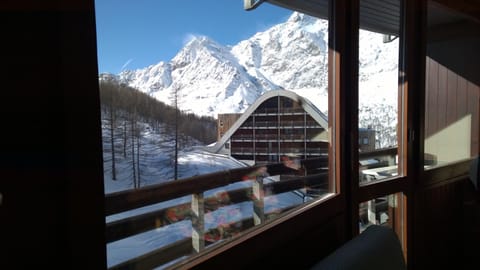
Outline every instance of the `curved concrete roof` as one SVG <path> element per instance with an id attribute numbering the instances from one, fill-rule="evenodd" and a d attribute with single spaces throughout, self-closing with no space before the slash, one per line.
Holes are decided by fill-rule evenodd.
<path id="1" fill-rule="evenodd" d="M 300 104 L 305 111 L 318 123 L 322 126 L 326 132 L 328 130 L 328 120 L 327 116 L 323 113 L 307 99 L 299 95 L 294 92 L 285 90 L 273 90 L 267 92 L 257 99 L 242 115 L 230 128 L 220 139 L 214 146 L 208 147 L 211 152 L 217 153 L 221 150 L 224 145 L 233 134 L 248 118 L 262 103 L 269 99 L 273 97 L 281 96 L 289 98 L 295 101 Z M 327 139 L 326 133 L 325 131 L 325 139 Z"/>

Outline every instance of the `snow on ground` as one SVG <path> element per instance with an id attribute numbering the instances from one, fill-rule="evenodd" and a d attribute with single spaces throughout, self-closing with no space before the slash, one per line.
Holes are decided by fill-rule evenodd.
<path id="1" fill-rule="evenodd" d="M 175 242 L 191 237 L 192 231 L 192 225 L 190 220 L 185 220 L 152 230 L 107 244 L 107 261 L 108 267 L 110 267 Z M 205 230 L 216 228 L 221 224 L 234 223 L 246 218 L 253 218 L 253 205 L 252 201 L 247 201 L 241 203 L 224 206 L 214 211 L 205 214 Z M 274 212 L 278 212 L 282 209 L 298 205 L 303 203 L 303 198 L 297 194 L 290 192 L 265 197 L 264 201 L 265 205 L 264 209 L 266 213 Z M 188 196 L 177 199 L 168 202 L 147 207 L 140 210 L 135 210 L 129 211 L 128 215 L 135 215 L 141 212 L 146 212 L 165 207 L 167 205 L 174 205 L 183 202 L 189 202 L 191 197 Z M 230 189 L 235 189 L 241 186 L 251 186 L 251 181 L 245 181 L 230 185 L 225 188 L 219 188 L 205 193 L 206 196 Z"/>
<path id="2" fill-rule="evenodd" d="M 229 156 L 225 155 L 209 153 L 209 152 L 198 149 L 196 150 L 192 150 L 188 152 L 181 152 L 178 160 L 179 164 L 179 172 L 180 178 L 184 178 L 192 176 L 205 174 L 210 173 L 217 171 L 233 169 L 234 168 L 245 167 L 247 165 Z"/>
<path id="3" fill-rule="evenodd" d="M 140 187 L 171 181 L 174 179 L 174 135 L 162 125 L 155 130 L 147 123 L 140 122 L 141 132 L 140 141 L 140 170 L 135 166 L 135 174 L 140 176 Z M 119 134 L 122 134 L 122 126 L 115 132 L 116 136 L 115 143 L 115 164 L 116 180 L 112 180 L 112 159 L 110 137 L 110 132 L 108 126 L 108 121 L 103 121 L 103 148 L 104 170 L 104 182 L 105 194 L 131 189 L 134 187 L 133 175 L 132 142 L 130 138 L 126 141 L 126 150 L 124 153 L 124 146 L 125 142 Z M 201 143 L 191 138 L 186 138 L 187 142 L 183 149 L 180 149 L 178 153 L 178 174 L 180 179 L 202 174 L 242 167 L 247 165 L 226 155 L 214 154 L 202 150 Z M 137 142 L 134 142 L 134 151 L 137 151 Z"/>
<path id="4" fill-rule="evenodd" d="M 172 137 L 162 126 L 154 131 L 152 127 L 145 123 L 140 123 L 141 128 L 140 147 L 140 186 L 145 186 L 172 181 L 173 171 L 173 144 Z M 190 220 L 184 220 L 107 244 L 107 265 L 111 267 L 174 242 L 191 237 L 192 227 Z M 244 167 L 248 165 L 228 156 L 219 154 L 214 154 L 204 151 L 201 146 L 190 146 L 179 151 L 178 166 L 179 178 L 183 178 L 225 170 Z M 125 142 L 121 139 L 115 139 L 115 167 L 117 180 L 112 180 L 111 148 L 108 125 L 104 122 L 103 136 L 104 148 L 105 190 L 106 194 L 133 188 L 133 162 L 130 150 L 123 156 L 123 146 Z M 234 223 L 244 219 L 253 217 L 253 204 L 250 200 L 242 203 L 223 206 L 214 211 L 205 214 L 205 230 L 217 228 L 221 224 Z M 120 220 L 133 216 L 182 204 L 191 202 L 191 196 L 185 196 L 179 198 L 112 215 L 106 217 L 106 223 Z M 265 197 L 265 212 L 280 212 L 281 209 L 297 205 L 303 202 L 302 197 L 292 192 L 281 194 Z M 252 188 L 251 180 L 235 182 L 229 185 L 204 192 L 204 197 L 222 196 L 226 191 L 238 189 Z M 273 178 L 265 178 L 264 182 L 273 181 Z M 131 149 L 132 144 L 127 144 L 127 148 Z M 132 143 L 128 139 L 126 143 Z"/>

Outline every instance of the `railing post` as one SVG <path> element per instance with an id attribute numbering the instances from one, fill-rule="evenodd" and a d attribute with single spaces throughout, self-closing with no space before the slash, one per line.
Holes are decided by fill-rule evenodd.
<path id="1" fill-rule="evenodd" d="M 205 230 L 204 219 L 204 200 L 203 193 L 196 194 L 192 194 L 191 206 L 192 210 L 192 245 L 194 249 L 197 253 L 203 250 L 205 246 L 204 234 Z"/>
<path id="2" fill-rule="evenodd" d="M 373 224 L 377 224 L 376 215 L 376 208 L 375 199 L 374 199 L 367 201 L 367 217 L 369 222 Z"/>
<path id="3" fill-rule="evenodd" d="M 254 180 L 252 184 L 253 194 L 253 210 L 254 224 L 257 225 L 261 224 L 265 222 L 264 203 L 264 189 L 263 176 L 257 176 L 255 180 Z"/>
<path id="4" fill-rule="evenodd" d="M 388 161 L 388 165 L 391 166 L 396 164 L 397 163 L 396 160 L 396 155 L 388 155 L 387 159 Z"/>

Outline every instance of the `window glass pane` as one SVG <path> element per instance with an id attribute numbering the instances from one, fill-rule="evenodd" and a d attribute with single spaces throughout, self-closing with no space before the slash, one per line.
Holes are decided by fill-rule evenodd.
<path id="1" fill-rule="evenodd" d="M 403 193 L 396 193 L 360 203 L 359 208 L 359 229 L 362 233 L 368 226 L 373 225 L 378 225 L 387 226 L 395 230 L 399 236 L 403 234 Z"/>
<path id="2" fill-rule="evenodd" d="M 360 184 L 375 180 L 378 180 L 398 175 L 397 152 L 399 141 L 397 130 L 399 126 L 398 108 L 399 84 L 399 70 L 400 22 L 401 0 L 382 1 L 360 0 L 359 60 L 359 72 L 358 76 L 359 100 L 358 116 L 359 132 L 359 154 Z"/>
<path id="3" fill-rule="evenodd" d="M 425 125 L 425 167 L 427 168 L 473 157 L 478 157 L 479 149 L 479 122 L 480 82 L 478 74 L 480 67 L 480 54 L 478 50 L 480 44 L 479 23 L 440 5 L 428 1 L 427 55 L 426 60 Z"/>
<path id="4" fill-rule="evenodd" d="M 394 230 L 404 250 L 405 250 L 406 239 L 404 223 L 405 212 L 405 196 L 401 193 L 397 193 L 379 197 L 359 204 L 359 232 L 361 233 L 371 225 L 377 225 L 386 226 Z"/>
<path id="5" fill-rule="evenodd" d="M 405 196 L 401 193 L 397 193 L 379 197 L 359 204 L 359 232 L 361 233 L 367 229 L 370 225 L 379 225 L 389 227 L 395 232 L 404 252 L 406 249 L 406 230 L 405 226 L 406 208 Z M 405 253 L 403 257 L 407 257 Z"/>
<path id="6" fill-rule="evenodd" d="M 316 18 L 265 3 L 249 13 L 239 5 L 222 3 L 222 13 L 218 13 L 218 1 L 193 1 L 187 5 L 174 2 L 125 3 L 98 1 L 96 5 L 99 59 L 106 208 L 108 267 L 134 268 L 146 261 L 159 268 L 177 262 L 243 234 L 247 230 L 259 227 L 293 210 L 327 197 L 335 190 L 328 173 L 329 163 L 334 158 L 329 154 L 328 91 L 329 27 L 327 6 Z"/>

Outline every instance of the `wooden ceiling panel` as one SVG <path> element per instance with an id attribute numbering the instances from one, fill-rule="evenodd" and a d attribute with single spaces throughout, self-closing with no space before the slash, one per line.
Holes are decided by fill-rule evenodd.
<path id="1" fill-rule="evenodd" d="M 360 0 L 360 26 L 362 29 L 391 35 L 398 35 L 400 20 L 400 0 Z M 298 11 L 306 14 L 324 19 L 328 19 L 328 0 L 298 0 L 294 1 L 290 0 L 267 0 L 267 2 L 286 8 Z"/>

